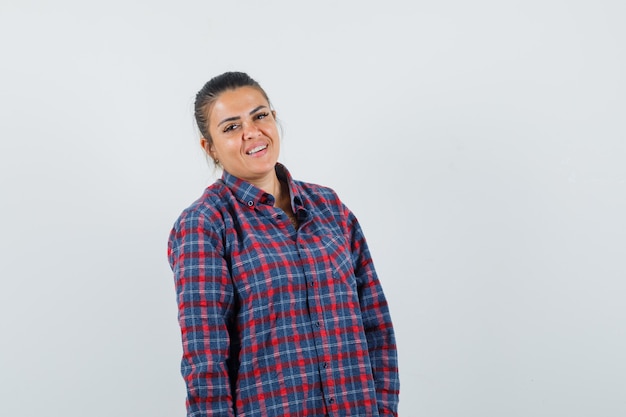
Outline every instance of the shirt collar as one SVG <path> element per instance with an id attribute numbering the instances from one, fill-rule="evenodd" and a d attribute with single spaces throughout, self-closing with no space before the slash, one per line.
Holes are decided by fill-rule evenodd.
<path id="1" fill-rule="evenodd" d="M 274 196 L 260 189 L 248 182 L 244 181 L 224 170 L 222 175 L 221 182 L 231 190 L 237 200 L 249 207 L 253 207 L 259 204 L 274 205 Z M 275 169 L 277 176 L 281 181 L 286 181 L 289 187 L 292 207 L 296 213 L 303 205 L 300 190 L 298 186 L 293 180 L 290 173 L 284 165 L 277 163 Z"/>

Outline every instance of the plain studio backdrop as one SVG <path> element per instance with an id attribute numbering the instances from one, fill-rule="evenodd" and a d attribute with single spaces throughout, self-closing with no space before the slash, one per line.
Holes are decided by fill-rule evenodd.
<path id="1" fill-rule="evenodd" d="M 108 1 L 104 2 L 0 0 L 0 206 L 2 223 L 0 309 L 0 416 L 183 416 L 185 390 L 179 371 L 181 347 L 173 280 L 166 258 L 166 240 L 175 218 L 218 176 L 203 158 L 192 114 L 194 94 L 209 78 L 227 70 L 247 71 L 266 88 L 284 128 L 281 159 L 296 178 L 333 187 L 362 222 L 396 323 L 402 386 L 400 413 L 402 417 L 625 416 L 626 412 L 626 5 L 622 0 L 438 1 Z"/>

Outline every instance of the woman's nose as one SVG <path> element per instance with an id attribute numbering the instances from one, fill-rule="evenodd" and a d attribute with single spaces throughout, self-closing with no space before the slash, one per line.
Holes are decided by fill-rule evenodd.
<path id="1" fill-rule="evenodd" d="M 258 127 L 253 123 L 249 122 L 244 122 L 243 125 L 243 129 L 244 139 L 251 139 L 255 138 L 259 135 L 260 131 Z"/>

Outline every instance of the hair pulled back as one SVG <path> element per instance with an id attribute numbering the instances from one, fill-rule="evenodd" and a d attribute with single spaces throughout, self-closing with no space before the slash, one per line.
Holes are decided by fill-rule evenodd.
<path id="1" fill-rule="evenodd" d="M 268 96 L 258 82 L 251 78 L 248 74 L 241 72 L 226 72 L 209 80 L 196 95 L 194 112 L 197 125 L 203 137 L 211 144 L 213 141 L 209 132 L 209 124 L 208 115 L 210 106 L 216 101 L 221 93 L 243 87 L 252 87 L 258 89 L 262 94 L 266 100 L 270 103 Z"/>

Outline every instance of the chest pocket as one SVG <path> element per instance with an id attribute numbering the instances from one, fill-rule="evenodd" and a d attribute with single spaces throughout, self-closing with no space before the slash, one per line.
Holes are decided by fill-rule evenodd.
<path id="1" fill-rule="evenodd" d="M 349 280 L 354 274 L 354 270 L 347 241 L 344 236 L 330 235 L 326 235 L 322 237 L 321 242 L 325 253 L 324 257 L 328 262 L 326 271 L 336 280 Z"/>
<path id="2" fill-rule="evenodd" d="M 322 285 L 329 289 L 334 295 L 354 295 L 356 292 L 356 281 L 350 249 L 346 239 L 343 235 L 325 234 L 320 236 L 311 236 L 306 247 L 300 247 L 305 251 L 311 270 L 315 270 L 315 275 Z"/>

